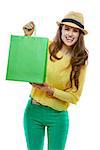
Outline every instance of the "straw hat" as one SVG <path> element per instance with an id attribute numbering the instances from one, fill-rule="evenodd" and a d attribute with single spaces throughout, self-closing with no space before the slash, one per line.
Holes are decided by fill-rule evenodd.
<path id="1" fill-rule="evenodd" d="M 78 12 L 71 11 L 66 15 L 65 15 L 61 22 L 56 21 L 58 22 L 56 22 L 58 26 L 61 24 L 67 25 L 73 27 L 80 29 L 82 31 L 84 31 L 82 32 L 86 35 L 88 33 L 84 28 L 84 21 L 83 14 Z"/>

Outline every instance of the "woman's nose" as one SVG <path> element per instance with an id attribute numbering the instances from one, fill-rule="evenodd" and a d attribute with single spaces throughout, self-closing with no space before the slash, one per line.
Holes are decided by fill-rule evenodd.
<path id="1" fill-rule="evenodd" d="M 70 30 L 68 33 L 69 36 L 72 36 L 73 34 L 72 30 L 71 32 Z"/>

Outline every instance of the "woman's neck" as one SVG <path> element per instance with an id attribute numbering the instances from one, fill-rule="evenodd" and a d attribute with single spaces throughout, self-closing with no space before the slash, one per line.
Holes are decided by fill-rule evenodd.
<path id="1" fill-rule="evenodd" d="M 71 54 L 72 48 L 67 46 L 63 44 L 62 49 L 61 47 L 61 51 L 64 55 Z"/>

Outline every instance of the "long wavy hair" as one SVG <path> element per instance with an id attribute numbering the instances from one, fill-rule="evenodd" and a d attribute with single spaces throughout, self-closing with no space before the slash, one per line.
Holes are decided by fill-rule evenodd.
<path id="1" fill-rule="evenodd" d="M 72 52 L 71 54 L 71 58 L 70 63 L 72 67 L 72 69 L 70 75 L 70 87 L 68 88 L 72 88 L 72 82 L 74 79 L 74 83 L 77 90 L 78 90 L 79 86 L 79 78 L 81 67 L 86 64 L 86 63 L 88 59 L 88 52 L 86 48 L 85 49 L 84 38 L 84 34 L 80 29 L 80 32 L 79 37 L 77 41 L 73 46 L 71 52 Z M 58 28 L 56 35 L 53 41 L 50 45 L 49 47 L 50 59 L 52 61 L 54 61 L 53 57 L 54 58 L 58 60 L 62 59 L 62 57 L 60 58 L 58 58 L 56 54 L 57 54 L 57 52 L 61 50 L 63 43 L 62 39 L 61 38 L 62 25 L 61 24 Z"/>

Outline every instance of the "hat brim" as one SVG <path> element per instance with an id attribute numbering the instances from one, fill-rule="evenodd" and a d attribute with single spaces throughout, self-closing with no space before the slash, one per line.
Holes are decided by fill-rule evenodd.
<path id="1" fill-rule="evenodd" d="M 84 34 L 84 35 L 88 34 L 88 31 L 84 29 L 73 23 L 69 22 L 57 22 L 59 21 L 56 22 L 59 27 L 61 24 L 70 26 L 76 28 L 80 29 Z"/>

